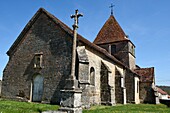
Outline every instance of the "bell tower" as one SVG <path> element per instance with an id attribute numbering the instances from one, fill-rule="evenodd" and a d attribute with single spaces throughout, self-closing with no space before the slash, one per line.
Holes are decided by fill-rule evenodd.
<path id="1" fill-rule="evenodd" d="M 135 69 L 136 65 L 135 64 L 135 46 L 129 39 L 127 35 L 126 35 L 121 27 L 118 23 L 114 16 L 112 11 L 111 14 L 109 18 L 105 23 L 99 32 L 93 43 L 103 48 L 108 51 L 108 52 L 119 60 L 125 65 L 131 69 Z"/>

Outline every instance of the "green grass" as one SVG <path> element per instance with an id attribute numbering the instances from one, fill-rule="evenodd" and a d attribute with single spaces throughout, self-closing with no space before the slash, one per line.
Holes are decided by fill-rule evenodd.
<path id="1" fill-rule="evenodd" d="M 109 106 L 94 106 L 92 107 L 88 110 L 83 110 L 83 113 L 170 113 L 170 108 L 169 108 L 165 105 L 160 104 L 160 105 L 144 104 L 137 104 L 139 105 L 131 104 L 128 104 L 126 105 Z"/>
<path id="2" fill-rule="evenodd" d="M 56 105 L 42 104 L 35 103 L 23 102 L 12 101 L 6 100 L 0 100 L 0 113 L 39 113 L 43 111 L 52 110 L 56 110 L 60 107 Z"/>
<path id="3" fill-rule="evenodd" d="M 88 110 L 83 110 L 83 113 L 170 113 L 170 108 L 166 107 L 166 105 L 161 105 L 163 104 L 158 105 L 146 104 L 137 104 L 139 105 L 132 104 L 128 104 L 126 105 L 108 106 L 93 106 Z M 23 102 L 14 101 L 4 100 L 0 100 L 0 113 L 39 113 L 43 111 L 52 110 L 56 110 L 60 107 L 56 105 L 42 104 L 35 103 Z"/>

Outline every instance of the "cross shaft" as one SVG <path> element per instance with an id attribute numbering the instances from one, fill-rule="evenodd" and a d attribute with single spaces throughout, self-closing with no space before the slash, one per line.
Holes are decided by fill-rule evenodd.
<path id="1" fill-rule="evenodd" d="M 73 36 L 74 34 L 73 40 L 72 55 L 72 61 L 71 74 L 71 78 L 74 82 L 75 80 L 75 72 L 76 58 L 76 48 L 77 42 L 76 44 L 77 40 L 77 34 L 78 22 L 78 18 L 84 16 L 82 14 L 78 14 L 78 10 L 75 10 L 75 15 L 71 15 L 71 18 L 74 18 L 73 31 Z M 72 88 L 75 88 L 75 84 L 73 81 L 73 85 Z"/>

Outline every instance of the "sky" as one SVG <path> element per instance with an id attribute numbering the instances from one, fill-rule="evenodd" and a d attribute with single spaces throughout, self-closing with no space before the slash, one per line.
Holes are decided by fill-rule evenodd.
<path id="1" fill-rule="evenodd" d="M 155 73 L 156 85 L 166 85 L 170 86 L 170 53 L 169 49 L 170 41 L 170 12 L 170 0 L 0 0 L 0 79 L 2 79 L 3 71 L 8 61 L 8 57 L 6 53 L 10 47 L 14 42 L 25 26 L 32 17 L 40 7 L 42 7 L 55 16 L 71 28 L 72 28 L 73 21 L 70 17 L 71 14 L 74 14 L 75 10 L 78 9 L 80 13 L 83 13 L 83 17 L 79 19 L 79 24 L 78 33 L 87 39 L 92 42 L 110 15 L 111 11 L 109 7 L 113 2 L 114 6 L 114 15 L 120 25 L 125 32 L 129 37 L 132 42 L 136 45 L 136 63 L 141 67 L 155 67 Z"/>

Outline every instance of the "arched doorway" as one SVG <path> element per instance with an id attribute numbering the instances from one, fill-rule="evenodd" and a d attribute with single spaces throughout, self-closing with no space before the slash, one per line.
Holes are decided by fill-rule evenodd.
<path id="1" fill-rule="evenodd" d="M 42 75 L 38 74 L 34 77 L 33 82 L 33 87 L 32 100 L 34 102 L 41 102 L 43 93 L 43 81 L 44 79 Z"/>

